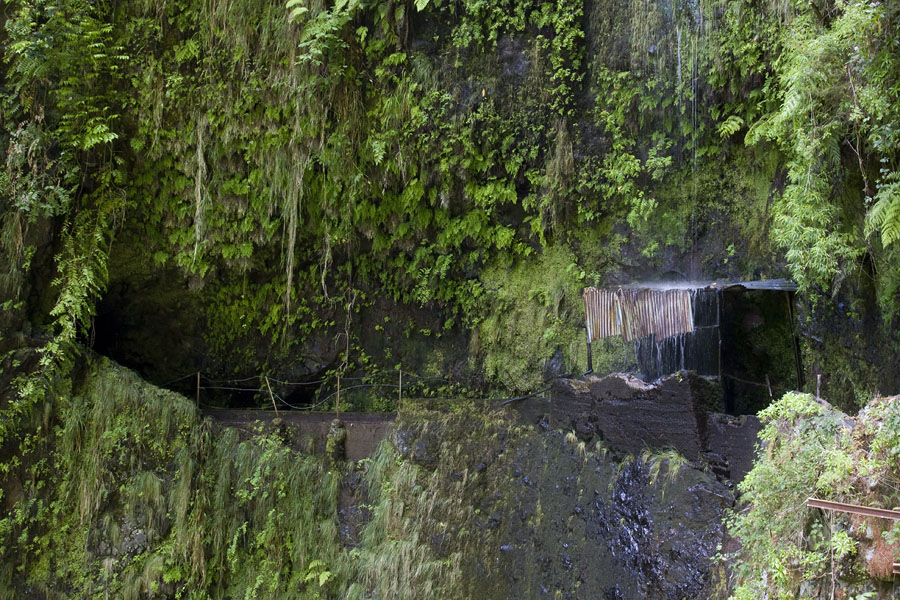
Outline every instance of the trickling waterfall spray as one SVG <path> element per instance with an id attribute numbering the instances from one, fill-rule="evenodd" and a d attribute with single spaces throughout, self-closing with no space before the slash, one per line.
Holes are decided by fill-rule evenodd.
<path id="1" fill-rule="evenodd" d="M 591 341 L 612 336 L 621 336 L 624 342 L 633 342 L 634 355 L 644 379 L 653 380 L 680 370 L 689 370 L 701 375 L 728 378 L 728 382 L 743 381 L 749 385 L 767 387 L 766 378 L 772 373 L 780 373 L 784 382 L 784 360 L 768 358 L 763 366 L 739 358 L 756 354 L 746 354 L 742 335 L 762 322 L 746 326 L 734 311 L 746 298 L 741 292 L 753 292 L 759 307 L 751 300 L 750 306 L 753 311 L 772 304 L 772 299 L 764 300 L 758 293 L 790 294 L 796 290 L 796 284 L 787 280 L 771 280 L 721 284 L 714 282 L 655 283 L 610 290 L 587 288 L 584 292 L 588 345 Z M 802 372 L 795 334 L 790 329 L 788 350 L 794 353 L 797 374 Z M 770 317 L 767 327 L 774 330 L 787 317 L 792 324 L 793 317 L 789 309 L 787 314 Z M 778 341 L 774 338 L 768 345 L 777 347 Z M 726 335 L 732 339 L 728 344 L 722 343 Z"/>
<path id="2" fill-rule="evenodd" d="M 655 289 L 635 289 L 601 290 L 589 287 L 584 293 L 588 342 L 610 336 L 620 336 L 626 341 L 633 341 L 635 358 L 648 379 L 653 379 L 678 370 L 692 370 L 703 375 L 719 375 L 718 337 L 718 290 L 701 283 L 675 285 L 655 284 Z"/>
<path id="3" fill-rule="evenodd" d="M 677 85 L 676 89 L 677 93 L 677 111 L 676 113 L 680 119 L 682 99 L 682 64 L 681 41 L 681 29 L 680 25 L 676 24 L 676 40 L 677 62 L 677 70 L 676 74 L 677 80 Z"/>

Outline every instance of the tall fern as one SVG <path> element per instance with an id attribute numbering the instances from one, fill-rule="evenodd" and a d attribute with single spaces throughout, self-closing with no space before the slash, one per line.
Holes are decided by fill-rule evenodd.
<path id="1" fill-rule="evenodd" d="M 882 184 L 875 198 L 875 202 L 868 214 L 866 220 L 866 232 L 868 236 L 880 232 L 883 245 L 887 246 L 900 239 L 900 172 L 894 171 L 887 175 L 885 179 L 891 183 Z"/>

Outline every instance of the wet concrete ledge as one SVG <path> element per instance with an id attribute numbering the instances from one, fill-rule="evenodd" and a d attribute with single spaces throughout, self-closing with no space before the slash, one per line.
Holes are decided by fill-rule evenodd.
<path id="1" fill-rule="evenodd" d="M 716 383 L 689 372 L 683 372 L 650 385 L 631 375 L 617 374 L 580 380 L 556 379 L 549 398 L 529 397 L 514 405 L 522 422 L 530 424 L 547 423 L 552 428 L 575 432 L 580 439 L 587 442 L 600 440 L 617 455 L 638 455 L 646 449 L 674 448 L 689 460 L 706 463 L 719 475 L 738 483 L 752 467 L 761 424 L 754 415 L 733 416 L 721 413 L 721 393 Z M 207 409 L 202 412 L 219 424 L 249 430 L 255 422 L 270 423 L 277 418 L 294 429 L 294 434 L 311 438 L 313 452 L 324 456 L 329 427 L 336 414 L 289 411 L 247 410 Z M 396 416 L 392 413 L 340 413 L 347 432 L 345 447 L 346 459 L 356 461 L 371 456 L 380 442 L 392 433 Z"/>
<path id="2" fill-rule="evenodd" d="M 224 426 L 236 427 L 242 429 L 249 429 L 257 422 L 271 424 L 276 418 L 290 425 L 299 436 L 308 436 L 312 441 L 314 453 L 325 455 L 326 443 L 329 427 L 336 415 L 332 412 L 326 413 L 315 413 L 291 411 L 280 411 L 277 416 L 272 410 L 251 410 L 205 409 L 203 415 Z M 346 429 L 345 455 L 347 460 L 357 461 L 372 455 L 381 441 L 389 435 L 393 428 L 396 415 L 392 413 L 341 413 L 340 418 Z"/>

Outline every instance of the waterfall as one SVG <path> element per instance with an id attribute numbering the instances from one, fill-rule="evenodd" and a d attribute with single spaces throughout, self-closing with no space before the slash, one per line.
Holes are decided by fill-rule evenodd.
<path id="1" fill-rule="evenodd" d="M 700 287 L 689 290 L 689 294 L 693 321 L 693 330 L 689 332 L 682 332 L 666 337 L 651 335 L 634 340 L 635 358 L 640 366 L 643 377 L 648 380 L 654 380 L 679 370 L 690 370 L 705 376 L 715 376 L 719 374 L 719 290 Z"/>

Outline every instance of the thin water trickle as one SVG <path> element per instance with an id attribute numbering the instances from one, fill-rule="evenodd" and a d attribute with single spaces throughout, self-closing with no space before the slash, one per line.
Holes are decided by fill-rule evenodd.
<path id="1" fill-rule="evenodd" d="M 676 24 L 676 39 L 677 61 L 677 85 L 676 89 L 677 93 L 677 109 L 676 113 L 680 118 L 682 102 L 682 64 L 681 41 L 681 28 L 679 24 Z"/>
<path id="2" fill-rule="evenodd" d="M 712 376 L 718 375 L 718 303 L 719 291 L 715 289 L 696 287 L 688 295 L 691 309 L 692 331 L 663 338 L 651 336 L 635 340 L 634 347 L 635 357 L 641 369 L 643 377 L 651 381 L 680 370 L 691 370 L 701 375 Z M 654 284 L 658 286 L 681 287 L 688 284 L 679 282 Z"/>
<path id="3" fill-rule="evenodd" d="M 662 374 L 663 370 L 662 359 L 662 355 L 661 348 L 658 342 L 654 339 L 654 343 L 656 348 L 657 354 L 657 363 L 658 367 L 657 372 Z"/>

